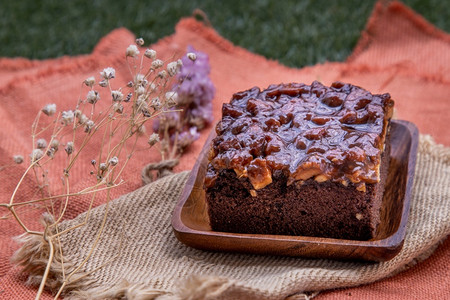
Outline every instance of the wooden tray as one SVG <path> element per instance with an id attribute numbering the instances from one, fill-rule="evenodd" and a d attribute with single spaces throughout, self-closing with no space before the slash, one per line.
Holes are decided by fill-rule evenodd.
<path id="1" fill-rule="evenodd" d="M 319 258 L 346 259 L 352 259 L 374 261 L 385 261 L 393 258 L 402 249 L 409 212 L 411 192 L 415 168 L 418 140 L 418 131 L 415 125 L 406 121 L 394 120 L 391 126 L 391 160 L 388 179 L 382 206 L 381 223 L 374 239 L 367 241 L 350 240 L 314 237 L 278 235 L 242 234 L 212 231 L 209 222 L 209 218 L 207 213 L 203 183 L 207 161 L 207 156 L 211 141 L 215 135 L 213 131 L 208 139 L 192 171 L 173 214 L 172 225 L 176 236 L 182 243 L 198 249 L 220 251 L 273 255 Z"/>

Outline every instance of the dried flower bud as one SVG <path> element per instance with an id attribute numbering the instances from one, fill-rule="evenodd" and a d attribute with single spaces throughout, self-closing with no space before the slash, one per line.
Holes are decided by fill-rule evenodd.
<path id="1" fill-rule="evenodd" d="M 155 59 L 157 54 L 157 52 L 155 50 L 151 49 L 146 49 L 145 54 L 144 52 L 144 56 L 151 59 Z"/>
<path id="2" fill-rule="evenodd" d="M 53 148 L 49 148 L 46 153 L 48 157 L 49 156 L 51 158 L 53 158 L 55 153 L 56 153 L 56 150 Z"/>
<path id="3" fill-rule="evenodd" d="M 108 85 L 108 81 L 107 80 L 103 80 L 99 82 L 99 85 L 102 87 L 107 87 Z"/>
<path id="4" fill-rule="evenodd" d="M 127 87 L 131 87 L 130 88 L 134 86 L 134 85 L 133 81 L 129 81 L 127 84 Z"/>
<path id="5" fill-rule="evenodd" d="M 74 116 L 78 118 L 82 115 L 82 111 L 78 109 L 74 111 Z"/>
<path id="6" fill-rule="evenodd" d="M 89 87 L 92 87 L 95 83 L 95 78 L 92 76 L 84 80 L 84 84 Z"/>
<path id="7" fill-rule="evenodd" d="M 86 133 L 90 133 L 92 129 L 93 129 L 95 125 L 94 121 L 90 120 L 88 120 L 85 124 L 85 131 Z"/>
<path id="8" fill-rule="evenodd" d="M 23 163 L 24 159 L 25 158 L 21 155 L 15 155 L 14 154 L 13 159 L 16 164 L 20 164 Z"/>
<path id="9" fill-rule="evenodd" d="M 136 41 L 135 41 L 138 46 L 143 46 L 144 44 L 144 39 L 142 38 L 137 38 Z"/>
<path id="10" fill-rule="evenodd" d="M 151 83 L 149 87 L 149 91 L 152 92 L 156 91 L 157 87 L 157 85 L 153 83 Z"/>
<path id="11" fill-rule="evenodd" d="M 80 114 L 82 115 L 79 115 L 78 119 L 78 123 L 82 125 L 86 124 L 89 120 L 89 118 L 84 114 Z"/>
<path id="12" fill-rule="evenodd" d="M 114 111 L 120 114 L 123 113 L 123 109 L 124 109 L 123 105 L 122 105 L 119 103 L 115 103 L 113 107 Z"/>
<path id="13" fill-rule="evenodd" d="M 47 141 L 45 139 L 41 138 L 42 139 L 38 139 L 36 142 L 36 145 L 38 149 L 45 149 L 47 146 Z"/>
<path id="14" fill-rule="evenodd" d="M 147 104 L 145 96 L 142 95 L 138 97 L 136 101 L 137 108 L 146 110 L 148 108 L 148 104 Z"/>
<path id="15" fill-rule="evenodd" d="M 101 77 L 107 80 L 114 78 L 115 78 L 115 69 L 111 67 L 107 67 L 109 68 L 105 68 L 102 72 L 100 72 Z"/>
<path id="16" fill-rule="evenodd" d="M 159 135 L 156 133 L 152 133 L 149 138 L 148 143 L 150 146 L 154 146 L 156 143 L 160 141 Z"/>
<path id="17" fill-rule="evenodd" d="M 41 149 L 34 149 L 30 155 L 31 161 L 34 162 L 35 162 L 43 157 L 44 153 Z"/>
<path id="18" fill-rule="evenodd" d="M 159 72 L 157 76 L 162 79 L 164 79 L 168 77 L 168 74 L 166 70 L 163 70 Z"/>
<path id="19" fill-rule="evenodd" d="M 72 123 L 74 118 L 74 112 L 70 110 L 68 111 L 63 111 L 61 117 L 61 123 L 64 125 L 68 125 Z"/>
<path id="20" fill-rule="evenodd" d="M 163 66 L 164 64 L 165 63 L 161 60 L 159 59 L 157 59 L 153 61 L 151 65 L 151 66 L 153 69 L 157 69 Z"/>
<path id="21" fill-rule="evenodd" d="M 140 125 L 142 126 L 139 126 L 137 132 L 139 136 L 144 135 L 146 132 L 146 127 L 144 125 Z"/>
<path id="22" fill-rule="evenodd" d="M 109 164 L 113 166 L 117 165 L 119 161 L 117 157 L 113 156 L 115 157 L 113 157 L 109 160 Z"/>
<path id="23" fill-rule="evenodd" d="M 52 116 L 56 111 L 56 104 L 47 104 L 42 110 L 42 112 L 48 116 Z"/>
<path id="24" fill-rule="evenodd" d="M 177 65 L 180 69 L 183 65 L 183 63 L 181 59 L 178 59 L 177 61 Z"/>
<path id="25" fill-rule="evenodd" d="M 165 93 L 165 97 L 167 101 L 167 103 L 169 107 L 173 107 L 173 106 L 177 105 L 178 100 L 178 96 L 177 92 L 172 91 Z"/>
<path id="26" fill-rule="evenodd" d="M 68 155 L 72 154 L 74 150 L 74 143 L 72 142 L 68 142 L 66 145 L 65 150 Z"/>
<path id="27" fill-rule="evenodd" d="M 187 53 L 187 57 L 192 61 L 194 61 L 198 58 L 197 57 L 195 53 L 189 52 L 191 53 Z"/>
<path id="28" fill-rule="evenodd" d="M 157 98 L 153 98 L 151 101 L 151 107 L 155 109 L 156 110 L 157 110 L 161 107 L 161 103 L 159 97 L 155 97 Z"/>
<path id="29" fill-rule="evenodd" d="M 123 93 L 121 91 L 117 90 L 111 92 L 113 102 L 114 101 L 115 101 L 119 102 L 123 100 Z"/>
<path id="30" fill-rule="evenodd" d="M 78 119 L 79 124 L 83 125 L 87 123 L 89 120 L 89 118 L 84 114 L 82 114 Z"/>
<path id="31" fill-rule="evenodd" d="M 142 74 L 137 74 L 135 78 L 135 82 L 137 86 L 143 86 L 143 87 L 147 86 L 148 82 L 144 75 Z"/>
<path id="32" fill-rule="evenodd" d="M 130 57 L 134 57 L 138 56 L 140 52 L 139 51 L 136 45 L 130 45 L 126 50 L 126 54 L 127 58 L 128 56 Z"/>
<path id="33" fill-rule="evenodd" d="M 130 101 L 132 97 L 132 93 L 130 92 L 125 99 L 124 102 L 129 102 Z"/>
<path id="34" fill-rule="evenodd" d="M 99 168 L 101 171 L 105 171 L 107 168 L 107 167 L 106 163 L 100 163 Z"/>
<path id="35" fill-rule="evenodd" d="M 175 75 L 179 72 L 180 67 L 178 63 L 179 62 L 173 61 L 175 62 L 168 63 L 167 66 L 167 71 L 169 75 L 169 76 L 173 77 Z"/>
<path id="36" fill-rule="evenodd" d="M 138 96 L 141 95 L 143 95 L 145 92 L 145 88 L 142 86 L 140 86 L 136 88 L 135 91 Z"/>
<path id="37" fill-rule="evenodd" d="M 94 167 L 96 163 L 96 161 L 97 160 L 93 159 L 92 158 L 91 163 Z"/>
<path id="38" fill-rule="evenodd" d="M 87 95 L 86 97 L 86 101 L 91 104 L 95 104 L 100 98 L 100 96 L 98 92 L 94 90 L 90 90 Z"/>
<path id="39" fill-rule="evenodd" d="M 56 150 L 58 150 L 59 146 L 59 141 L 57 139 L 53 139 L 50 144 L 50 147 Z"/>

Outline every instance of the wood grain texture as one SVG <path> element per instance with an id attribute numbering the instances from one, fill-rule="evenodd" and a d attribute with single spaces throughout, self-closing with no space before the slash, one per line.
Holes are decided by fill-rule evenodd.
<path id="1" fill-rule="evenodd" d="M 207 156 L 211 141 L 215 135 L 214 130 L 207 141 L 192 171 L 173 213 L 172 224 L 175 235 L 180 241 L 188 246 L 205 250 L 302 257 L 317 258 L 350 259 L 372 261 L 385 261 L 393 258 L 402 249 L 405 234 L 410 205 L 411 194 L 416 162 L 418 139 L 418 131 L 415 125 L 407 121 L 393 120 L 391 130 L 391 159 L 381 213 L 381 223 L 373 240 L 363 241 L 300 236 L 248 234 L 242 234 L 212 231 L 209 222 L 203 185 L 207 162 Z"/>

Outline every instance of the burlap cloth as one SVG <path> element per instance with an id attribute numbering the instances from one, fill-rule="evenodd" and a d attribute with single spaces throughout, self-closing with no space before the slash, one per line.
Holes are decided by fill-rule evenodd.
<path id="1" fill-rule="evenodd" d="M 80 280 L 68 285 L 68 297 L 96 298 L 161 299 L 243 298 L 248 299 L 299 299 L 316 295 L 318 291 L 347 287 L 343 289 L 321 293 L 316 299 L 370 298 L 389 299 L 444 299 L 450 297 L 449 241 L 445 239 L 450 231 L 450 149 L 435 144 L 430 136 L 421 135 L 409 222 L 403 250 L 393 260 L 381 263 L 342 262 L 336 261 L 206 252 L 188 248 L 175 239 L 170 224 L 171 213 L 189 172 L 183 172 L 140 188 L 140 171 L 144 162 L 157 161 L 157 154 L 139 153 L 124 175 L 128 182 L 115 190 L 115 195 L 124 195 L 110 203 L 106 229 L 93 255 L 76 276 Z M 346 63 L 328 63 L 298 70 L 285 67 L 232 45 L 213 30 L 191 19 L 180 20 L 175 34 L 158 42 L 154 47 L 169 56 L 176 52 L 183 52 L 188 44 L 209 54 L 212 67 L 212 79 L 218 89 L 214 103 L 214 118 L 219 120 L 221 104 L 229 99 L 232 93 L 255 85 L 264 87 L 272 83 L 296 81 L 309 83 L 317 79 L 327 84 L 339 80 L 361 85 L 375 93 L 390 92 L 396 101 L 397 118 L 415 122 L 422 134 L 431 134 L 438 143 L 450 145 L 448 125 L 450 108 L 450 36 L 438 30 L 400 3 L 394 2 L 387 6 L 377 5 L 353 54 Z M 55 102 L 64 109 L 69 108 L 70 95 L 78 95 L 80 82 L 105 67 L 112 66 L 125 78 L 127 71 L 123 63 L 123 51 L 134 39 L 133 34 L 120 28 L 104 38 L 91 55 L 42 61 L 32 61 L 20 59 L 0 59 L 0 123 L 0 165 L 8 165 L 13 154 L 26 153 L 29 142 L 29 130 L 34 114 L 46 103 Z M 36 289 L 25 284 L 27 277 L 32 282 L 39 281 L 40 274 L 20 274 L 20 267 L 15 267 L 8 261 L 18 246 L 11 238 L 21 233 L 19 226 L 12 220 L 0 220 L 0 299 L 27 299 L 35 297 Z M 89 250 L 105 206 L 100 206 L 93 211 L 89 224 L 62 237 L 62 250 L 68 269 L 83 260 Z M 0 174 L 2 181 L 0 188 L 1 201 L 5 203 L 23 170 L 8 168 L 6 177 L 3 169 Z M 207 136 L 206 131 L 182 159 L 177 171 L 190 170 Z M 69 217 L 76 218 L 63 222 L 62 227 L 78 222 L 87 206 L 83 199 L 74 199 L 69 208 Z M 26 212 L 31 227 L 38 227 L 38 217 L 42 211 L 36 209 Z M 71 174 L 82 186 L 87 167 Z M 60 271 L 55 263 L 49 282 L 53 284 L 60 279 Z M 31 239 L 22 250 L 21 255 L 40 244 L 39 240 Z M 29 263 L 40 268 L 45 261 L 45 251 L 40 251 L 44 261 L 30 259 Z M 417 262 L 432 256 L 411 269 Z M 52 298 L 48 292 L 42 298 Z M 26 188 L 21 197 L 28 196 Z"/>

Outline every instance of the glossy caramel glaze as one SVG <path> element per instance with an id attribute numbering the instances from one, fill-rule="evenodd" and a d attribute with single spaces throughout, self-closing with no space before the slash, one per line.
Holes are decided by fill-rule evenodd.
<path id="1" fill-rule="evenodd" d="M 289 177 L 288 184 L 299 182 L 312 178 L 319 182 L 329 180 L 346 185 L 350 182 L 365 191 L 365 183 L 375 183 L 380 180 L 379 167 L 389 121 L 391 117 L 394 103 L 389 94 L 375 95 L 359 87 L 338 82 L 333 83 L 331 87 L 327 87 L 318 82 L 314 82 L 310 85 L 294 83 L 269 86 L 265 91 L 255 88 L 234 94 L 229 104 L 224 104 L 222 110 L 222 119 L 216 126 L 217 137 L 213 141 L 209 156 L 209 162 L 205 182 L 207 188 L 214 185 L 220 171 L 224 169 L 233 169 L 240 178 L 248 177 L 255 190 L 263 188 L 272 182 L 273 172 L 280 171 Z"/>

